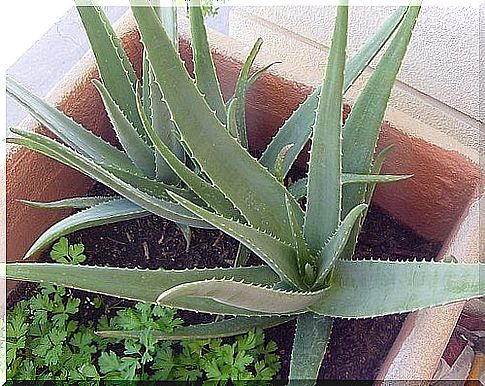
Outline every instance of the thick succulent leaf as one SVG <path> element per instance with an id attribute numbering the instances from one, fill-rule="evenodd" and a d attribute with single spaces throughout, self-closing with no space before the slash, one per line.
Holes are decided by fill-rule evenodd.
<path id="1" fill-rule="evenodd" d="M 350 211 L 335 232 L 326 242 L 319 254 L 318 267 L 318 275 L 315 284 L 315 288 L 322 286 L 328 273 L 329 273 L 335 262 L 339 257 L 348 241 L 352 230 L 354 226 L 360 219 L 367 208 L 367 204 L 360 204 Z"/>
<path id="2" fill-rule="evenodd" d="M 177 224 L 178 229 L 179 229 L 183 236 L 185 240 L 186 244 L 185 252 L 189 252 L 188 251 L 190 248 L 191 243 L 192 239 L 192 229 L 188 226 L 180 224 Z"/>
<path id="3" fill-rule="evenodd" d="M 275 164 L 273 169 L 273 173 L 279 182 L 284 183 L 285 176 L 285 172 L 284 167 L 286 155 L 293 145 L 294 144 L 289 144 L 282 148 L 275 162 Z M 306 195 L 306 190 L 305 193 Z"/>
<path id="4" fill-rule="evenodd" d="M 348 11 L 348 6 L 338 6 L 328 64 L 323 85 L 319 96 L 319 100 L 313 132 L 309 164 L 307 191 L 307 206 L 303 229 L 306 242 L 311 251 L 315 252 L 321 249 L 326 241 L 336 230 L 340 221 L 342 191 L 342 161 L 341 157 L 342 147 L 341 123 L 342 119 L 342 97 L 347 39 Z"/>
<path id="5" fill-rule="evenodd" d="M 311 258 L 311 255 L 306 243 L 303 232 L 302 224 L 299 223 L 296 217 L 293 209 L 289 200 L 287 198 L 286 204 L 288 217 L 292 230 L 294 239 L 293 244 L 295 245 L 298 269 L 301 276 L 304 272 L 305 266 L 308 263 L 314 263 Z M 305 279 L 306 283 L 310 283 L 311 281 L 306 280 Z"/>
<path id="6" fill-rule="evenodd" d="M 154 180 L 142 175 L 112 167 L 105 167 L 106 170 L 118 178 L 142 191 L 158 198 L 170 201 L 170 198 L 166 191 L 171 191 L 199 204 L 204 206 L 204 202 L 196 195 L 192 192 L 186 189 L 164 183 L 160 181 Z"/>
<path id="7" fill-rule="evenodd" d="M 106 165 L 114 165 L 124 169 L 136 172 L 136 167 L 125 153 L 120 151 L 92 133 L 58 110 L 48 104 L 11 78 L 7 77 L 7 93 L 28 110 L 30 114 L 65 143 L 84 155 L 92 159 L 98 163 Z"/>
<path id="8" fill-rule="evenodd" d="M 274 274 L 272 270 L 266 267 L 221 268 L 211 269 L 176 270 L 149 270 L 108 267 L 36 263 L 15 263 L 6 265 L 7 279 L 46 283 L 72 288 L 138 301 L 155 303 L 161 293 L 173 287 L 194 281 L 207 280 L 214 278 L 231 278 L 235 280 L 254 281 L 267 285 L 272 285 L 280 279 Z"/>
<path id="9" fill-rule="evenodd" d="M 138 25 L 149 59 L 153 66 L 156 79 L 160 86 L 180 131 L 182 141 L 188 146 L 191 155 L 196 158 L 202 169 L 212 181 L 234 204 L 254 227 L 269 232 L 287 241 L 291 238 L 289 226 L 286 216 L 284 203 L 286 189 L 242 147 L 234 140 L 211 110 L 189 76 L 163 29 L 152 8 L 144 1 L 140 1 L 144 6 L 133 6 L 132 10 Z M 239 175 L 236 183 L 233 178 L 235 171 Z M 190 109 L 185 108 L 189 105 Z"/>
<path id="10" fill-rule="evenodd" d="M 105 196 L 106 197 L 98 196 L 93 197 L 76 197 L 47 202 L 43 202 L 24 200 L 17 200 L 20 202 L 28 206 L 36 208 L 47 209 L 85 209 L 108 201 L 112 201 L 115 197 Z"/>
<path id="11" fill-rule="evenodd" d="M 465 264 L 434 262 L 399 262 L 368 260 L 353 261 L 345 260 L 339 260 L 335 265 L 332 275 L 332 281 L 329 288 L 323 293 L 322 298 L 318 303 L 309 308 L 319 314 L 333 317 L 356 318 L 365 318 L 397 313 L 403 313 L 483 296 L 485 292 L 484 286 L 479 285 L 479 271 L 484 269 L 483 264 Z"/>
<path id="12" fill-rule="evenodd" d="M 371 174 L 363 174 L 343 173 L 342 178 L 342 184 L 348 184 L 363 183 L 376 185 L 374 184 L 378 183 L 388 183 L 400 181 L 406 179 L 413 177 L 413 175 L 382 175 L 375 171 L 371 169 Z M 289 186 L 288 190 L 293 196 L 296 200 L 300 200 L 306 196 L 307 186 L 307 178 L 305 177 L 296 181 Z"/>
<path id="13" fill-rule="evenodd" d="M 112 123 L 118 138 L 126 153 L 137 167 L 148 177 L 154 177 L 155 173 L 155 161 L 153 151 L 147 144 L 113 99 L 109 92 L 101 82 L 94 80 L 93 83 L 100 94 L 102 98 L 109 117 Z"/>
<path id="14" fill-rule="evenodd" d="M 162 0 L 151 0 L 150 2 L 158 16 L 163 26 L 165 31 L 175 47 L 178 47 L 178 33 L 177 10 L 177 4 L 176 0 L 171 0 L 172 6 L 166 6 L 167 2 Z M 164 5 L 161 3 L 164 2 Z"/>
<path id="15" fill-rule="evenodd" d="M 227 119 L 226 128 L 230 135 L 240 141 L 240 138 L 238 137 L 239 133 L 237 125 L 237 116 L 236 118 L 237 110 L 237 98 L 234 98 L 229 101 L 227 109 Z"/>
<path id="16" fill-rule="evenodd" d="M 277 64 L 281 64 L 282 63 L 277 61 L 269 64 L 258 70 L 252 74 L 248 80 L 248 88 L 252 86 L 260 77 L 272 67 Z"/>
<path id="17" fill-rule="evenodd" d="M 342 147 L 343 153 L 348 155 L 343 158 L 343 171 L 348 173 L 368 174 L 372 165 L 372 161 L 381 125 L 393 85 L 407 49 L 420 8 L 415 6 L 410 6 L 396 34 L 356 102 L 344 126 Z M 347 214 L 355 205 L 362 203 L 365 197 L 365 186 L 345 186 L 343 194 L 343 214 Z"/>
<path id="18" fill-rule="evenodd" d="M 393 149 L 395 145 L 390 145 L 380 151 L 378 155 L 376 156 L 370 171 L 371 175 L 380 175 L 381 170 L 387 156 Z M 364 202 L 369 206 L 377 183 L 382 181 L 368 181 L 368 183 Z M 413 175 L 405 175 L 401 176 L 387 176 L 390 177 L 403 177 L 399 179 L 405 179 L 413 177 Z"/>
<path id="19" fill-rule="evenodd" d="M 225 124 L 227 119 L 225 105 L 223 100 L 212 57 L 207 37 L 207 33 L 205 28 L 203 15 L 199 0 L 191 0 L 189 4 L 189 13 L 192 41 L 195 79 L 197 87 L 205 99 L 210 108 L 215 111 L 216 115 L 221 122 Z"/>
<path id="20" fill-rule="evenodd" d="M 234 267 L 245 266 L 251 256 L 251 250 L 242 244 L 240 243 L 238 247 L 238 250 L 235 259 L 234 263 Z"/>
<path id="21" fill-rule="evenodd" d="M 294 112 L 290 118 L 284 123 L 263 154 L 260 160 L 262 164 L 272 170 L 275 161 L 277 156 L 283 147 L 290 143 L 294 144 L 285 161 L 285 176 L 307 142 L 311 134 L 311 128 L 315 120 L 316 110 L 318 103 L 318 96 L 321 90 L 317 88 Z M 347 91 L 369 63 L 373 60 L 392 35 L 399 24 L 400 24 L 407 7 L 401 7 L 393 13 L 381 27 L 377 31 L 359 50 L 354 56 L 347 61 L 345 69 L 344 91 Z"/>
<path id="22" fill-rule="evenodd" d="M 357 244 L 358 237 L 362 228 L 365 219 L 367 215 L 367 212 L 371 202 L 373 194 L 375 189 L 376 183 L 369 181 L 366 187 L 365 194 L 364 203 L 367 204 L 367 208 L 365 209 L 363 214 L 360 218 L 359 223 L 354 226 L 349 236 L 349 240 L 342 254 L 342 258 L 347 259 L 351 259 L 354 251 Z M 392 149 L 394 145 L 389 145 L 378 154 L 371 169 L 371 174 L 376 174 L 377 176 L 380 172 L 387 155 Z"/>
<path id="23" fill-rule="evenodd" d="M 331 318 L 308 312 L 297 317 L 297 323 L 292 352 L 290 365 L 289 380 L 289 385 L 296 385 L 300 386 L 307 385 L 314 385 L 318 376 L 319 371 L 330 338 L 333 322 Z"/>
<path id="24" fill-rule="evenodd" d="M 166 163 L 183 182 L 209 206 L 222 216 L 229 218 L 241 218 L 240 213 L 234 207 L 234 206 L 221 191 L 203 179 L 191 170 L 173 154 L 170 150 L 160 138 L 150 124 L 142 108 L 140 103 L 138 103 L 138 110 L 142 119 L 145 129 L 156 150 L 163 158 Z"/>
<path id="25" fill-rule="evenodd" d="M 159 87 L 156 83 L 152 68 L 147 55 L 146 50 L 143 51 L 143 81 L 142 86 L 143 106 L 152 126 L 162 140 L 180 160 L 185 161 L 185 152 L 176 135 L 177 128 L 171 117 L 170 112 Z M 172 6 L 161 6 L 161 0 L 152 0 L 151 3 L 166 32 L 174 47 L 178 47 L 177 20 L 177 11 L 175 1 L 172 1 Z M 156 170 L 157 180 L 174 185 L 179 182 L 177 177 L 166 163 L 159 153 L 155 153 Z"/>
<path id="26" fill-rule="evenodd" d="M 298 272 L 296 261 L 296 254 L 291 245 L 288 245 L 257 229 L 212 213 L 175 194 L 169 194 L 178 202 L 193 213 L 237 240 L 251 250 L 275 271 L 283 281 L 289 282 L 297 288 L 302 288 L 302 282 Z"/>
<path id="27" fill-rule="evenodd" d="M 56 223 L 49 228 L 40 236 L 37 239 L 24 256 L 25 259 L 29 258 L 41 251 L 53 242 L 63 236 L 82 229 L 138 218 L 150 215 L 150 212 L 127 200 L 122 198 L 116 198 L 109 201 L 101 203 L 71 215 Z"/>
<path id="28" fill-rule="evenodd" d="M 141 89 L 141 96 L 145 113 L 154 129 L 158 135 L 181 160 L 185 160 L 185 152 L 176 135 L 176 128 L 175 124 L 171 118 L 171 114 L 161 92 L 160 87 L 156 83 L 152 67 L 145 49 L 143 52 L 143 79 Z M 176 32 L 177 28 L 176 19 L 176 10 L 172 7 L 154 7 L 158 15 L 174 46 L 178 44 Z M 155 152 L 155 165 L 157 180 L 172 184 L 175 184 L 179 182 L 176 176 L 166 163 L 161 155 Z"/>
<path id="29" fill-rule="evenodd" d="M 236 118 L 238 133 L 238 137 L 239 141 L 243 147 L 247 148 L 248 144 L 246 122 L 246 95 L 249 85 L 249 76 L 250 70 L 259 51 L 263 42 L 261 38 L 258 38 L 245 61 L 242 67 L 236 84 L 234 96 L 236 100 Z"/>
<path id="30" fill-rule="evenodd" d="M 408 6 L 401 6 L 393 12 L 377 31 L 361 46 L 359 50 L 349 61 L 346 67 L 344 84 L 346 90 L 350 87 L 382 49 L 402 21 L 408 9 Z"/>
<path id="31" fill-rule="evenodd" d="M 144 136 L 140 120 L 136 113 L 135 94 L 136 76 L 127 56 L 107 17 L 99 6 L 94 4 L 91 0 L 75 0 L 80 17 L 83 24 L 95 57 L 100 76 L 104 84 L 109 91 L 113 99 L 136 129 L 140 136 Z"/>
<path id="32" fill-rule="evenodd" d="M 290 315 L 304 312 L 307 308 L 319 301 L 322 295 L 325 290 L 310 292 L 297 292 L 277 290 L 257 284 L 250 284 L 246 282 L 223 279 L 212 279 L 210 280 L 202 280 L 179 285 L 167 290 L 161 294 L 157 300 L 158 304 L 179 308 L 178 300 L 181 298 L 207 298 L 225 305 L 259 313 L 283 315 Z"/>
<path id="33" fill-rule="evenodd" d="M 158 85 L 155 81 L 155 78 L 151 64 L 149 62 L 149 70 L 148 77 L 150 78 L 149 91 L 150 109 L 149 122 L 158 136 L 181 161 L 185 161 L 185 152 L 177 136 L 177 127 L 172 119 L 170 111 L 163 97 L 163 95 Z M 166 163 L 162 156 L 157 152 L 155 152 L 156 166 L 156 171 L 157 179 L 171 184 L 177 184 L 179 181 L 176 175 Z"/>
<path id="34" fill-rule="evenodd" d="M 119 194 L 145 209 L 161 217 L 190 226 L 206 228 L 210 226 L 205 222 L 196 217 L 178 204 L 155 197 L 143 191 L 114 175 L 99 165 L 76 153 L 70 149 L 47 137 L 31 132 L 18 129 L 12 129 L 13 132 L 22 136 L 25 138 L 11 138 L 7 139 L 8 142 L 24 146 L 55 159 L 108 186 L 114 190 Z"/>
<path id="35" fill-rule="evenodd" d="M 287 315 L 282 317 L 238 317 L 205 324 L 201 324 L 179 327 L 170 332 L 153 331 L 152 336 L 157 340 L 169 340 L 174 341 L 200 339 L 219 338 L 224 338 L 243 334 L 255 328 L 259 328 L 264 329 L 274 327 L 294 319 L 295 318 Z M 138 339 L 141 335 L 142 331 L 96 331 L 96 335 L 103 337 L 109 337 L 121 339 Z"/>

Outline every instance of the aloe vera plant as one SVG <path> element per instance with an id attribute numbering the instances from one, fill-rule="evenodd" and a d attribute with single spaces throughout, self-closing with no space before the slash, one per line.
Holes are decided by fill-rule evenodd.
<path id="1" fill-rule="evenodd" d="M 138 81 L 109 24 L 96 5 L 79 8 L 98 61 L 102 81 L 96 83 L 124 151 L 120 151 L 93 135 L 12 80 L 7 81 L 7 91 L 63 142 L 19 129 L 12 130 L 19 136 L 8 140 L 60 161 L 113 188 L 122 198 L 75 198 L 53 203 L 28 203 L 44 207 L 72 207 L 84 209 L 56 225 L 39 238 L 26 256 L 32 255 L 61 235 L 83 227 L 138 217 L 152 213 L 177 222 L 185 227 L 218 228 L 242 244 L 234 268 L 173 271 L 30 263 L 7 264 L 7 278 L 50 283 L 119 297 L 230 317 L 213 323 L 187 327 L 158 339 L 177 339 L 230 336 L 257 327 L 271 327 L 296 318 L 297 324 L 290 373 L 291 380 L 316 378 L 331 331 L 332 318 L 363 318 L 411 311 L 480 296 L 478 265 L 439 262 L 396 262 L 376 260 L 352 261 L 353 250 L 376 183 L 393 182 L 410 176 L 381 175 L 380 170 L 388 149 L 375 156 L 374 151 L 388 99 L 419 13 L 419 6 L 400 7 L 352 59 L 346 59 L 348 6 L 338 6 L 328 66 L 322 84 L 288 119 L 258 161 L 248 153 L 244 111 L 245 93 L 262 71 L 250 75 L 250 68 L 261 45 L 259 39 L 243 67 L 233 97 L 226 101 L 222 97 L 208 44 L 200 7 L 197 2 L 190 3 L 190 17 L 194 51 L 195 81 L 189 75 L 179 57 L 170 22 L 160 12 L 146 1 L 137 0 L 132 9 L 145 50 L 143 80 Z M 342 96 L 388 41 L 388 47 L 342 127 Z M 312 143 L 307 177 L 288 187 L 284 185 L 285 176 L 311 135 Z M 248 249 L 265 264 L 244 268 Z M 103 336 L 119 336 L 120 332 L 103 331 Z M 303 210 L 298 201 L 305 197 L 307 209 Z"/>

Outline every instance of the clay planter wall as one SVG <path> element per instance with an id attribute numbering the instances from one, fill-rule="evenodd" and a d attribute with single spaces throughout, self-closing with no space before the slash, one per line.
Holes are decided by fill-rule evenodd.
<path id="1" fill-rule="evenodd" d="M 395 143 L 395 152 L 386 163 L 384 173 L 394 172 L 414 174 L 414 178 L 400 183 L 381 186 L 376 191 L 375 200 L 379 206 L 421 235 L 433 241 L 444 242 L 443 255 L 451 251 L 457 259 L 478 260 L 478 189 L 480 178 L 478 167 L 465 157 L 404 133 L 386 122 L 383 126 L 379 147 Z M 18 261 L 38 235 L 50 225 L 65 216 L 68 212 L 38 210 L 19 204 L 16 200 L 22 198 L 44 201 L 84 195 L 94 182 L 73 170 L 34 152 L 21 148 L 7 148 L 7 181 L 6 205 L 7 229 L 7 258 L 9 262 Z M 452 331 L 463 304 L 456 304 L 413 313 L 409 316 L 380 373 L 379 379 L 430 379 Z M 280 77 L 273 73 L 264 75 L 254 86 L 249 95 L 247 108 L 250 146 L 254 154 L 260 154 L 276 130 L 311 91 L 310 87 Z M 89 80 L 97 75 L 92 55 L 86 55 L 50 94 L 47 99 L 78 122 L 112 142 L 114 137 L 100 98 Z M 225 96 L 231 95 L 247 47 L 224 36 L 211 32 L 210 38 L 214 51 L 218 74 Z M 136 69 L 140 73 L 142 48 L 132 18 L 126 14 L 116 28 Z M 190 52 L 186 27 L 182 26 L 180 46 L 182 58 L 190 64 Z M 47 132 L 39 125 L 29 119 L 22 125 L 40 132 Z M 299 160 L 299 166 L 305 166 L 305 158 Z M 8 283 L 8 288 L 13 288 L 14 283 Z"/>

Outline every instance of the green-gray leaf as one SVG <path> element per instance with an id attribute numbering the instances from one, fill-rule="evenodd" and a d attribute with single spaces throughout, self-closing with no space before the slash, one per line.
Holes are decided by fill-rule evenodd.
<path id="1" fill-rule="evenodd" d="M 99 6 L 94 4 L 91 0 L 75 0 L 77 9 L 89 40 L 92 49 L 95 56 L 101 79 L 109 91 L 113 99 L 119 106 L 128 119 L 134 126 L 140 136 L 144 136 L 143 130 L 139 118 L 136 113 L 135 97 L 136 75 L 122 46 L 107 17 Z"/>
<path id="2" fill-rule="evenodd" d="M 142 119 L 145 129 L 156 150 L 163 158 L 166 163 L 183 182 L 209 206 L 222 216 L 229 218 L 241 218 L 240 213 L 235 209 L 233 205 L 225 196 L 221 191 L 203 179 L 190 169 L 174 155 L 157 134 L 150 124 L 142 108 L 140 103 L 138 103 L 138 110 Z"/>
<path id="3" fill-rule="evenodd" d="M 217 338 L 222 338 L 234 336 L 246 333 L 255 328 L 260 328 L 264 329 L 273 327 L 287 322 L 295 318 L 286 316 L 287 317 L 238 317 L 211 323 L 177 327 L 174 331 L 170 332 L 153 331 L 152 336 L 157 340 L 170 340 L 172 341 Z M 138 339 L 141 335 L 143 331 L 97 331 L 95 334 L 101 337 L 109 337 L 121 339 Z"/>
<path id="4" fill-rule="evenodd" d="M 144 175 L 151 177 L 155 177 L 155 161 L 153 151 L 147 144 L 134 127 L 114 100 L 105 86 L 100 82 L 94 79 L 93 83 L 101 96 L 117 136 L 126 153 L 137 167 L 142 171 Z"/>
<path id="5" fill-rule="evenodd" d="M 289 379 L 289 385 L 314 385 L 318 376 L 319 371 L 329 341 L 333 323 L 331 318 L 315 314 L 310 311 L 297 317 L 297 324 L 291 357 Z"/>
<path id="6" fill-rule="evenodd" d="M 210 280 L 203 280 L 182 284 L 174 287 L 161 293 L 157 301 L 160 304 L 179 308 L 178 300 L 182 298 L 207 298 L 228 306 L 235 307 L 245 310 L 265 314 L 289 315 L 301 313 L 321 299 L 322 295 L 325 290 L 310 292 L 299 292 L 276 290 L 272 288 L 246 282 L 223 279 L 214 279 Z M 200 311 L 211 312 L 198 307 L 192 311 Z"/>
<path id="7" fill-rule="evenodd" d="M 271 170 L 278 154 L 283 147 L 290 143 L 294 144 L 285 161 L 285 176 L 295 161 L 311 135 L 311 128 L 315 119 L 315 113 L 318 103 L 318 96 L 321 88 L 317 88 L 294 112 L 290 118 L 284 123 L 263 154 L 260 160 L 262 164 Z M 379 29 L 359 50 L 346 64 L 345 71 L 344 90 L 347 91 L 369 63 L 373 60 L 392 35 L 402 19 L 407 10 L 407 7 L 401 7 L 393 13 Z"/>
<path id="8" fill-rule="evenodd" d="M 137 170 L 135 166 L 126 154 L 112 146 L 83 127 L 57 109 L 49 105 L 41 99 L 33 94 L 24 87 L 11 78 L 7 77 L 7 93 L 28 110 L 30 114 L 65 143 L 84 155 L 101 164 L 108 165 L 113 165 L 134 172 Z"/>
<path id="9" fill-rule="evenodd" d="M 226 218 L 210 212 L 177 195 L 169 193 L 175 200 L 198 216 L 234 238 L 250 249 L 276 272 L 282 280 L 286 281 L 298 288 L 304 288 L 299 274 L 296 262 L 295 250 L 290 246 L 257 229 Z"/>
<path id="10" fill-rule="evenodd" d="M 112 200 L 116 197 L 105 196 L 107 197 L 99 197 L 76 197 L 48 202 L 43 202 L 24 200 L 17 200 L 20 202 L 28 206 L 36 208 L 47 209 L 85 209 Z"/>
<path id="11" fill-rule="evenodd" d="M 399 262 L 368 260 L 355 261 L 339 260 L 335 266 L 332 275 L 332 282 L 319 303 L 311 306 L 311 310 L 319 314 L 333 317 L 358 318 L 374 317 L 388 314 L 409 312 L 421 309 L 479 297 L 485 295 L 485 290 L 479 281 L 479 270 L 484 269 L 483 264 L 465 264 L 433 262 Z"/>
<path id="12" fill-rule="evenodd" d="M 143 217 L 151 213 L 125 199 L 120 198 L 116 198 L 109 201 L 101 203 L 67 217 L 48 228 L 35 242 L 27 252 L 24 257 L 26 259 L 36 254 L 56 240 L 63 236 L 82 229 Z"/>
<path id="13" fill-rule="evenodd" d="M 388 183 L 400 181 L 406 179 L 413 177 L 413 175 L 382 175 L 375 171 L 371 169 L 371 174 L 363 174 L 343 173 L 342 178 L 342 185 L 348 184 L 365 183 L 365 184 Z M 307 186 L 307 178 L 305 177 L 298 180 L 291 184 L 288 188 L 289 192 L 294 196 L 296 200 L 300 200 L 306 196 Z"/>
<path id="14" fill-rule="evenodd" d="M 284 240 L 289 242 L 291 236 L 284 205 L 286 190 L 280 183 L 243 148 L 232 137 L 210 109 L 191 79 L 170 42 L 154 12 L 145 1 L 141 1 L 144 6 L 133 6 L 132 10 L 138 25 L 149 59 L 153 66 L 155 75 L 180 131 L 182 139 L 190 150 L 189 151 L 198 162 L 202 169 L 212 181 L 234 204 L 254 227 L 271 233 Z M 233 175 L 237 171 L 239 180 L 234 184 Z M 185 108 L 190 104 L 190 109 Z"/>
<path id="15" fill-rule="evenodd" d="M 161 293 L 173 287 L 194 281 L 214 279 L 232 278 L 236 280 L 253 281 L 266 285 L 273 285 L 280 279 L 269 267 L 255 267 L 182 270 L 148 270 L 120 268 L 57 264 L 33 263 L 14 263 L 6 265 L 6 274 L 8 279 L 46 283 L 98 293 L 143 302 L 155 303 Z"/>
<path id="16" fill-rule="evenodd" d="M 65 164 L 108 186 L 120 194 L 136 204 L 157 215 L 173 221 L 196 227 L 210 227 L 207 223 L 197 218 L 191 213 L 179 205 L 162 199 L 149 194 L 141 190 L 113 174 L 106 169 L 77 153 L 55 141 L 47 137 L 28 131 L 17 129 L 11 129 L 14 133 L 22 136 L 24 138 L 7 138 L 8 142 L 24 146 L 48 156 Z"/>
<path id="17" fill-rule="evenodd" d="M 407 49 L 420 8 L 415 6 L 410 6 L 397 32 L 362 92 L 357 99 L 349 116 L 344 126 L 342 148 L 344 156 L 343 161 L 343 171 L 349 173 L 368 174 L 371 168 L 374 153 L 381 125 L 393 85 Z M 365 195 L 365 186 L 345 186 L 343 194 L 343 215 L 347 214 L 354 206 L 363 202 Z"/>
<path id="18" fill-rule="evenodd" d="M 313 131 L 309 165 L 307 189 L 307 209 L 305 213 L 304 230 L 305 239 L 309 248 L 313 252 L 320 250 L 328 238 L 335 232 L 341 219 L 342 179 L 342 145 L 341 141 L 342 99 L 347 38 L 348 6 L 338 6 L 336 20 L 325 78 L 321 91 Z"/>
<path id="19" fill-rule="evenodd" d="M 360 219 L 362 215 L 367 208 L 367 204 L 360 204 L 351 210 L 339 226 L 336 231 L 326 242 L 319 254 L 318 267 L 318 274 L 315 283 L 316 288 L 323 285 L 327 275 L 342 252 L 348 240 L 354 226 Z"/>
<path id="20" fill-rule="evenodd" d="M 247 148 L 248 144 L 246 121 L 246 93 L 249 86 L 249 72 L 260 49 L 263 42 L 261 38 L 258 38 L 245 61 L 241 69 L 235 88 L 234 98 L 236 101 L 236 124 L 238 131 L 238 136 L 239 141 L 243 147 Z"/>
<path id="21" fill-rule="evenodd" d="M 194 63 L 194 69 L 196 84 L 199 91 L 203 94 L 206 101 L 210 108 L 215 111 L 216 115 L 221 122 L 225 124 L 227 119 L 225 105 L 223 100 L 212 57 L 207 37 L 207 33 L 204 24 L 204 20 L 199 0 L 190 0 L 189 12 L 192 40 L 192 44 Z"/>

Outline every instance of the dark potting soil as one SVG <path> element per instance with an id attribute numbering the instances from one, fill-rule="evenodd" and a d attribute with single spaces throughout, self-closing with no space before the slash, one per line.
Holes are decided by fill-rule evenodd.
<path id="1" fill-rule="evenodd" d="M 85 246 L 86 264 L 125 267 L 180 269 L 197 268 L 231 267 L 239 243 L 219 231 L 193 229 L 189 249 L 181 232 L 175 224 L 154 216 L 147 217 L 80 231 L 69 236 L 71 243 L 82 242 Z M 402 314 L 369 319 L 355 320 L 335 319 L 333 327 L 331 341 L 327 349 L 325 360 L 319 375 L 319 379 L 370 380 L 375 378 L 383 361 L 399 332 L 406 315 Z M 395 260 L 424 259 L 429 260 L 435 257 L 439 251 L 439 246 L 426 240 L 399 224 L 376 206 L 371 206 L 356 251 L 356 258 L 378 258 Z M 278 378 L 287 380 L 295 323 L 290 322 L 266 331 L 266 336 L 277 343 L 282 365 Z M 94 295 L 81 291 L 73 291 L 74 295 L 82 300 L 78 316 L 80 322 L 98 319 L 102 311 L 94 308 L 89 300 Z M 37 291 L 37 285 L 29 283 L 20 283 L 7 299 L 7 307 L 32 296 Z M 180 311 L 180 316 L 189 324 L 211 322 L 212 316 Z M 112 315 L 121 307 L 132 306 L 132 302 L 102 296 Z M 112 194 L 108 189 L 100 185 L 95 185 L 89 195 L 101 195 Z M 41 256 L 40 261 L 51 261 L 47 252 Z M 260 264 L 259 258 L 253 257 L 249 263 Z"/>

